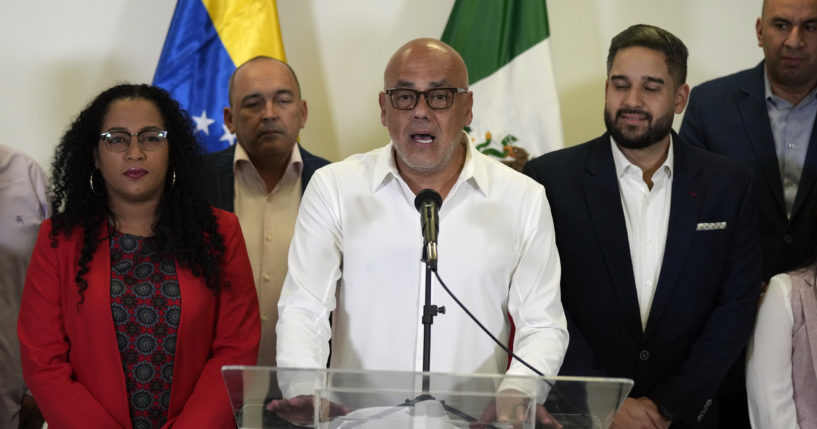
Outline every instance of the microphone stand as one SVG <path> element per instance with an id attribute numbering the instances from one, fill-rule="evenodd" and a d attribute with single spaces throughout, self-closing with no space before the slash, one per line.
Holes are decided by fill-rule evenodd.
<path id="1" fill-rule="evenodd" d="M 436 273 L 437 267 L 437 254 L 436 243 L 424 240 L 422 259 L 426 266 L 425 274 L 425 291 L 422 321 L 424 327 L 423 350 L 423 362 L 422 393 L 413 399 L 408 399 L 400 406 L 409 406 L 414 407 L 417 403 L 428 400 L 437 400 L 434 396 L 430 394 L 430 371 L 431 327 L 434 317 L 440 314 L 445 314 L 445 306 L 431 305 L 431 291 L 432 273 Z M 439 402 L 445 411 L 453 414 L 471 423 L 477 422 L 477 419 L 456 408 L 449 405 L 443 400 Z M 485 425 L 486 429 L 497 429 L 492 425 Z M 388 409 L 384 414 L 391 413 Z"/>
<path id="2" fill-rule="evenodd" d="M 415 406 L 418 402 L 437 399 L 430 394 L 430 374 L 431 336 L 431 326 L 435 317 L 439 314 L 445 314 L 445 307 L 431 304 L 432 273 L 436 273 L 438 257 L 437 253 L 436 232 L 438 217 L 437 211 L 441 205 L 442 201 L 438 193 L 430 188 L 420 191 L 415 201 L 415 207 L 422 213 L 424 238 L 421 260 L 425 263 L 425 290 L 422 322 L 424 326 L 423 341 L 423 360 L 422 393 L 411 400 L 407 399 L 401 406 Z M 443 401 L 439 401 L 445 411 L 456 415 L 471 423 L 477 420 L 455 408 L 448 405 Z M 428 223 L 434 224 L 430 229 Z M 429 210 L 434 215 L 429 216 Z M 487 428 L 494 428 L 490 424 Z M 428 204 L 429 200 L 432 204 Z"/>
<path id="3" fill-rule="evenodd" d="M 423 309 L 422 322 L 424 326 L 423 347 L 423 372 L 426 373 L 430 372 L 431 336 L 431 328 L 434 317 L 441 313 L 445 314 L 445 306 L 438 307 L 431 304 L 431 295 L 432 273 L 437 270 L 436 243 L 424 240 L 423 253 L 422 261 L 426 264 L 425 277 L 425 301 Z M 423 394 L 428 394 L 429 390 L 429 375 L 423 374 L 422 388 Z"/>

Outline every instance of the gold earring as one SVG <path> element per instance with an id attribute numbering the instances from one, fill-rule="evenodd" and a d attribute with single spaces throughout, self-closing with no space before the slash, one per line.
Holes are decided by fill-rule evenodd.
<path id="1" fill-rule="evenodd" d="M 89 179 L 90 188 L 93 194 L 99 196 L 103 194 L 95 189 L 94 182 L 94 177 L 97 170 L 96 169 L 92 171 L 92 172 Z"/>

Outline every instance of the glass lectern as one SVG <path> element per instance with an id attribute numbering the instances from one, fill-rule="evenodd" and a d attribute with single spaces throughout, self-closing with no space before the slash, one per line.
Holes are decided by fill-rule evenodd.
<path id="1" fill-rule="evenodd" d="M 498 375 L 302 369 L 244 366 L 224 366 L 222 373 L 239 428 L 377 428 L 391 429 L 484 428 L 608 428 L 616 411 L 627 396 L 633 384 L 632 380 L 576 377 L 529 377 Z"/>

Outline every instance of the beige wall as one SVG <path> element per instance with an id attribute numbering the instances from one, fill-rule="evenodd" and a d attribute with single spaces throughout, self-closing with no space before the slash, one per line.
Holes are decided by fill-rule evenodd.
<path id="1" fill-rule="evenodd" d="M 77 2 L 56 2 L 48 0 L 3 1 L 0 22 L 0 51 L 2 66 L 0 85 L 0 141 L 28 152 L 43 164 L 49 162 L 54 147 L 69 122 L 95 94 L 120 81 L 151 82 L 174 6 L 168 0 L 84 0 Z M 454 0 L 277 0 L 288 59 L 298 73 L 311 113 L 301 141 L 315 152 L 334 161 L 382 145 L 388 137 L 379 120 L 377 95 L 382 86 L 382 70 L 391 53 L 405 41 L 420 36 L 440 37 Z M 662 26 L 679 36 L 691 48 L 689 82 L 694 85 L 708 79 L 752 66 L 763 57 L 754 37 L 754 22 L 760 11 L 761 0 L 549 0 L 552 52 L 566 144 L 577 144 L 603 132 L 602 114 L 606 50 L 611 36 L 633 23 L 648 23 Z"/>

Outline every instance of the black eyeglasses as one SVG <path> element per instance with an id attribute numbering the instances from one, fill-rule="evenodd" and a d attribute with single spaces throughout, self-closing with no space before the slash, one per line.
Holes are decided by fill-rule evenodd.
<path id="1" fill-rule="evenodd" d="M 100 138 L 105 144 L 106 149 L 112 152 L 125 152 L 129 149 L 131 141 L 131 137 L 136 136 L 142 150 L 147 151 L 154 151 L 160 149 L 167 140 L 167 131 L 161 130 L 144 130 L 138 133 L 131 133 L 124 131 L 110 131 L 101 133 Z"/>
<path id="2" fill-rule="evenodd" d="M 391 88 L 384 91 L 390 97 L 391 103 L 394 108 L 400 110 L 411 110 L 415 108 L 420 96 L 424 97 L 427 105 L 432 109 L 437 110 L 442 110 L 450 108 L 453 104 L 455 94 L 460 93 L 465 93 L 469 89 L 459 88 L 436 88 L 425 91 L 420 91 L 404 88 Z"/>

